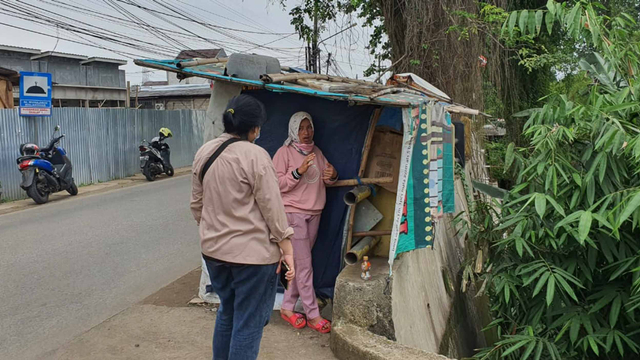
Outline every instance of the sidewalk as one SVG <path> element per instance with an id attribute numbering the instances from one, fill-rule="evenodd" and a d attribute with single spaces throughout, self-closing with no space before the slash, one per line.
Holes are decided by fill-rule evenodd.
<path id="1" fill-rule="evenodd" d="M 6 214 L 40 206 L 44 206 L 61 201 L 90 195 L 102 193 L 113 190 L 149 183 L 141 173 L 130 177 L 125 178 L 102 183 L 95 184 L 79 187 L 79 192 L 77 196 L 72 197 L 65 191 L 60 192 L 50 195 L 48 203 L 41 205 L 37 204 L 31 199 L 12 201 L 4 203 L 0 203 L 0 215 Z M 173 178 L 189 174 L 191 167 L 182 167 L 184 168 L 175 169 L 175 173 Z M 170 178 L 165 175 L 160 175 L 154 182 L 162 181 Z"/>
<path id="2" fill-rule="evenodd" d="M 43 359 L 74 360 L 96 359 L 115 360 L 204 359 L 210 359 L 213 328 L 215 319 L 215 309 L 199 306 L 187 306 L 188 302 L 196 295 L 201 271 L 197 269 L 150 296 L 142 302 L 112 317 L 55 351 L 46 355 Z M 266 360 L 314 360 L 335 359 L 329 348 L 329 335 L 322 335 L 309 329 L 295 330 L 280 318 L 279 313 L 274 312 L 271 322 L 265 329 L 259 359 Z"/>

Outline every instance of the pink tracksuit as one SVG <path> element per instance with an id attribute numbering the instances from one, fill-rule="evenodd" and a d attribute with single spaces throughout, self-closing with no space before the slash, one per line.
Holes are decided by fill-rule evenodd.
<path id="1" fill-rule="evenodd" d="M 311 251 L 317 238 L 320 216 L 326 202 L 326 193 L 325 184 L 331 184 L 331 181 L 323 181 L 323 173 L 327 165 L 327 161 L 320 149 L 314 146 L 313 151 L 316 155 L 314 163 L 300 179 L 294 178 L 293 171 L 301 165 L 305 157 L 292 146 L 283 146 L 278 151 L 273 159 L 289 225 L 294 231 L 292 242 L 296 274 L 295 278 L 285 293 L 282 305 L 282 309 L 293 311 L 298 298 L 301 298 L 305 312 L 308 318 L 312 319 L 320 316 L 317 302 L 313 285 L 313 275 Z"/>

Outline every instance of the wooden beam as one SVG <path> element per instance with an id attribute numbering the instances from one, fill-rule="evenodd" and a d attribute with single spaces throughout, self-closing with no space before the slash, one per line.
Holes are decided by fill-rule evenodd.
<path id="1" fill-rule="evenodd" d="M 224 63 L 228 62 L 228 58 L 196 58 L 189 61 L 183 61 L 176 63 L 176 67 L 180 69 L 188 67 L 191 67 L 200 65 L 220 63 Z"/>
<path id="2" fill-rule="evenodd" d="M 371 231 L 355 232 L 353 233 L 353 237 L 379 236 L 386 236 L 391 235 L 392 231 L 390 230 L 382 230 L 378 231 Z"/>
<path id="3" fill-rule="evenodd" d="M 357 179 L 350 179 L 340 180 L 335 183 L 330 185 L 325 185 L 328 187 L 335 187 L 356 186 L 362 184 L 366 185 L 370 184 L 379 185 L 390 184 L 394 182 L 394 177 L 383 177 L 381 178 L 361 178 L 359 183 Z"/>
<path id="4" fill-rule="evenodd" d="M 363 149 L 362 157 L 361 161 L 358 175 L 361 179 L 363 175 L 364 175 L 373 136 L 374 135 L 376 126 L 382 112 L 382 108 L 377 108 L 374 112 L 371 117 L 370 123 Z M 348 224 L 347 245 L 346 251 L 349 251 L 351 249 L 353 237 L 353 228 L 355 216 L 356 205 L 351 205 L 350 208 Z"/>

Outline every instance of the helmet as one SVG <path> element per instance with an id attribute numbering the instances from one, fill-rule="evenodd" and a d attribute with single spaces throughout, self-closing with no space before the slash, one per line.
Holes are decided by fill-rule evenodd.
<path id="1" fill-rule="evenodd" d="M 159 134 L 161 138 L 169 138 L 173 136 L 171 130 L 165 127 L 164 127 L 159 130 Z"/>

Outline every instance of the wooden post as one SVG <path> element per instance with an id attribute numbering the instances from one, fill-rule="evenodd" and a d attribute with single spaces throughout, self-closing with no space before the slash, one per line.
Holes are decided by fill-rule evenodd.
<path id="1" fill-rule="evenodd" d="M 130 106 L 131 90 L 130 85 L 130 81 L 127 81 L 126 93 L 125 106 L 127 108 L 131 107 Z"/>
<path id="2" fill-rule="evenodd" d="M 373 136 L 375 131 L 375 128 L 380 117 L 382 110 L 383 109 L 379 108 L 374 111 L 371 118 L 369 127 L 365 141 L 362 156 L 361 162 L 358 175 L 361 178 L 364 174 Z M 347 246 L 346 251 L 351 250 L 353 235 L 353 228 L 355 217 L 355 213 L 356 205 L 351 205 L 350 208 L 348 225 Z"/>
<path id="3" fill-rule="evenodd" d="M 136 109 L 139 108 L 138 101 L 138 94 L 140 86 L 136 86 L 135 97 L 135 105 Z"/>

